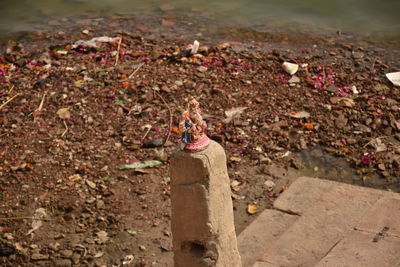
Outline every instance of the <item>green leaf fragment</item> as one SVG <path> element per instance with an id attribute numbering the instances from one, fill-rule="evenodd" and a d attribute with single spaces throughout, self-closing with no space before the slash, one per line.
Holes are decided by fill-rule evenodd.
<path id="1" fill-rule="evenodd" d="M 146 160 L 148 161 L 134 163 L 132 164 L 126 164 L 121 166 L 121 169 L 139 169 L 150 168 L 159 165 L 163 164 L 161 163 L 163 162 L 156 160 Z"/>

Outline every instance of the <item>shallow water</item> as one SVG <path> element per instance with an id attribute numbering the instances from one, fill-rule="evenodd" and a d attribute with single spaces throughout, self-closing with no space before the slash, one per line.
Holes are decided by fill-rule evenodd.
<path id="1" fill-rule="evenodd" d="M 395 191 L 395 192 L 399 192 L 400 188 L 398 183 L 389 184 L 385 178 L 373 172 L 366 175 L 359 175 L 356 171 L 344 158 L 333 156 L 326 152 L 321 147 L 318 146 L 302 151 L 297 154 L 302 163 L 303 167 L 302 169 L 298 170 L 299 174 L 303 176 L 317 177 L 330 180 L 370 187 Z"/>
<path id="2" fill-rule="evenodd" d="M 175 0 L 171 1 L 153 0 L 32 0 L 1 0 L 0 17 L 0 36 L 9 33 L 20 31 L 31 31 L 40 28 L 40 25 L 50 20 L 71 16 L 88 15 L 98 16 L 115 13 L 132 14 L 142 11 L 156 11 L 161 9 L 185 13 L 195 11 L 197 15 L 212 19 L 213 23 L 254 28 L 267 31 L 272 30 L 272 25 L 283 26 L 289 28 L 304 24 L 304 28 L 331 29 L 364 33 L 379 33 L 396 34 L 400 33 L 400 17 L 398 13 L 400 6 L 400 0 L 338 0 L 334 1 L 322 0 L 219 0 L 211 1 L 206 4 L 203 0 Z"/>

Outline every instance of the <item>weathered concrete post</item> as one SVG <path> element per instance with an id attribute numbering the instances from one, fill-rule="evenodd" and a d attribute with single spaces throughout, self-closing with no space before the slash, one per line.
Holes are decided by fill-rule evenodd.
<path id="1" fill-rule="evenodd" d="M 175 267 L 241 267 L 241 259 L 238 251 L 233 216 L 233 208 L 225 155 L 224 149 L 218 143 L 211 141 L 205 135 L 193 137 L 199 142 L 186 142 L 185 149 L 175 152 L 171 160 L 171 189 L 173 246 Z M 195 126 L 197 122 L 191 121 Z"/>

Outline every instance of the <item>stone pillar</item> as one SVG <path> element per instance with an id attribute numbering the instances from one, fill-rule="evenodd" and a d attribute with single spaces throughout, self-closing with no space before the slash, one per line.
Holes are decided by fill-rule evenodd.
<path id="1" fill-rule="evenodd" d="M 175 267 L 241 267 L 241 260 L 238 250 L 234 224 L 232 203 L 229 179 L 227 172 L 225 150 L 217 143 L 212 140 L 205 150 L 198 152 L 191 152 L 179 151 L 174 153 L 171 160 L 171 189 L 173 246 Z"/>

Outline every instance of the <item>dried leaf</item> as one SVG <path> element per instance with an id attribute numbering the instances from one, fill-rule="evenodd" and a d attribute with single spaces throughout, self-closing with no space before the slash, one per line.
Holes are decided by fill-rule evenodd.
<path id="1" fill-rule="evenodd" d="M 376 153 L 386 151 L 387 149 L 386 143 L 385 145 L 380 138 L 375 138 L 377 139 L 372 140 L 369 144 L 376 149 L 375 150 Z"/>
<path id="2" fill-rule="evenodd" d="M 69 181 L 73 181 L 72 182 L 81 180 L 82 178 L 79 174 L 75 174 L 70 176 L 67 178 Z"/>
<path id="3" fill-rule="evenodd" d="M 252 215 L 257 213 L 257 212 L 259 208 L 259 206 L 253 204 L 249 204 L 251 205 L 248 205 L 247 210 L 248 213 Z"/>
<path id="4" fill-rule="evenodd" d="M 98 252 L 93 256 L 95 258 L 99 258 L 103 256 L 104 254 L 104 252 L 100 252 L 102 251 Z"/>
<path id="5" fill-rule="evenodd" d="M 225 111 L 225 114 L 227 118 L 223 121 L 226 123 L 229 123 L 233 118 L 239 115 L 248 108 L 246 107 L 236 107 L 238 108 L 233 108 Z"/>
<path id="6" fill-rule="evenodd" d="M 347 107 L 351 107 L 355 106 L 355 103 L 353 99 L 344 97 L 340 99 L 339 98 L 339 103 Z"/>
<path id="7" fill-rule="evenodd" d="M 32 225 L 32 229 L 29 230 L 27 234 L 28 235 L 40 228 L 42 225 L 42 221 L 47 215 L 44 208 L 39 208 L 35 210 L 33 217 Z"/>
<path id="8" fill-rule="evenodd" d="M 275 183 L 273 181 L 269 180 L 266 180 L 268 181 L 264 181 L 266 182 L 263 184 L 267 186 L 267 190 L 270 191 L 272 191 L 275 186 Z"/>
<path id="9" fill-rule="evenodd" d="M 0 227 L 0 232 L 5 233 L 11 232 L 13 230 L 9 227 L 5 226 L 4 227 Z"/>
<path id="10" fill-rule="evenodd" d="M 123 261 L 122 264 L 123 265 L 128 265 L 132 263 L 134 259 L 134 256 L 132 255 L 129 255 L 125 256 Z"/>
<path id="11" fill-rule="evenodd" d="M 76 87 L 80 87 L 84 84 L 84 80 L 78 80 L 74 82 L 74 84 Z"/>
<path id="12" fill-rule="evenodd" d="M 136 236 L 137 235 L 137 231 L 128 229 L 127 228 L 126 232 L 133 236 Z"/>
<path id="13" fill-rule="evenodd" d="M 308 118 L 310 117 L 310 113 L 305 111 L 300 111 L 296 112 L 291 112 L 289 115 L 290 117 L 300 119 L 304 118 Z"/>
<path id="14" fill-rule="evenodd" d="M 71 115 L 69 109 L 69 107 L 65 108 L 62 108 L 57 111 L 57 115 L 62 119 L 70 119 Z"/>

